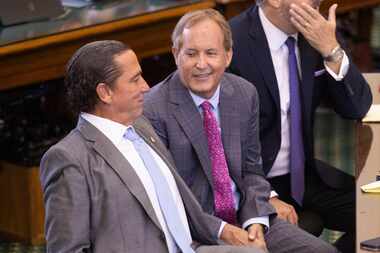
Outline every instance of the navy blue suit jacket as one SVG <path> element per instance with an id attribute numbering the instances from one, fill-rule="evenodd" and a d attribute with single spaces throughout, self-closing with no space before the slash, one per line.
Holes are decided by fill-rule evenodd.
<path id="1" fill-rule="evenodd" d="M 372 96 L 368 85 L 355 65 L 350 61 L 350 66 L 348 72 L 343 80 L 338 82 L 326 72 L 321 75 L 317 76 L 318 71 L 324 69 L 323 60 L 321 56 L 300 34 L 298 43 L 300 54 L 302 83 L 301 88 L 301 97 L 303 120 L 303 129 L 306 163 L 310 175 L 315 176 L 315 170 L 324 182 L 333 187 L 340 187 L 346 184 L 340 176 L 340 172 L 333 170 L 327 164 L 314 160 L 314 138 L 313 132 L 314 118 L 316 109 L 324 99 L 328 99 L 335 111 L 344 118 L 357 119 L 364 117 L 372 102 Z M 271 168 L 280 149 L 281 139 L 281 122 L 279 90 L 267 40 L 259 16 L 257 6 L 253 6 L 230 21 L 234 42 L 232 63 L 229 70 L 234 73 L 246 79 L 255 85 L 259 95 L 260 103 L 260 137 L 262 148 L 263 168 L 266 175 Z"/>

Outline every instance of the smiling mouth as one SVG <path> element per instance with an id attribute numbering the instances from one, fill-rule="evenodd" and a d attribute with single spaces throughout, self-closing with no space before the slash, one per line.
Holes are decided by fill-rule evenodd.
<path id="1" fill-rule="evenodd" d="M 212 73 L 203 73 L 199 74 L 193 74 L 193 77 L 197 79 L 204 79 L 208 78 L 211 74 Z"/>

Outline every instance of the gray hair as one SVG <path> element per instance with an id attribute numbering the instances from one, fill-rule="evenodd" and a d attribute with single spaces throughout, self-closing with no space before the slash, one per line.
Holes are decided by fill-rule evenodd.
<path id="1" fill-rule="evenodd" d="M 215 22 L 221 29 L 224 37 L 223 44 L 226 51 L 232 50 L 232 44 L 233 46 L 231 30 L 229 25 L 225 18 L 217 11 L 213 9 L 204 9 L 190 12 L 184 15 L 178 22 L 174 29 L 171 37 L 172 41 L 172 47 L 178 50 L 182 47 L 183 40 L 182 35 L 185 28 L 189 28 L 198 23 L 205 20 L 211 20 Z"/>

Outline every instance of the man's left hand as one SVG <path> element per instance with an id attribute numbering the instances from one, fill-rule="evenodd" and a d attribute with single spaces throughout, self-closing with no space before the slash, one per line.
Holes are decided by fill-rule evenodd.
<path id="1" fill-rule="evenodd" d="M 268 252 L 264 236 L 264 232 L 263 225 L 261 224 L 252 224 L 248 229 L 248 238 L 249 240 L 252 244 L 253 245 L 261 249 L 265 252 Z"/>
<path id="2" fill-rule="evenodd" d="M 302 33 L 305 38 L 310 44 L 313 47 L 324 57 L 325 57 L 331 53 L 333 49 L 339 45 L 336 38 L 336 14 L 337 4 L 333 4 L 329 9 L 329 14 L 327 20 L 320 14 L 318 10 L 309 5 L 305 3 L 299 5 L 295 4 L 291 4 L 289 13 L 290 13 L 292 23 L 299 32 Z"/>

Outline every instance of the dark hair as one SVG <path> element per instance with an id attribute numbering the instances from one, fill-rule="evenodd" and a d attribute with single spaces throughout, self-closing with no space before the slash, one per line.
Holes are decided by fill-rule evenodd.
<path id="1" fill-rule="evenodd" d="M 65 84 L 67 96 L 67 100 L 71 108 L 74 115 L 78 115 L 81 112 L 92 112 L 99 101 L 96 91 L 96 88 L 99 83 L 104 83 L 112 87 L 117 78 L 122 74 L 117 63 L 114 60 L 115 57 L 130 49 L 129 46 L 121 42 L 112 40 L 105 40 L 88 43 L 77 50 L 66 65 L 65 80 Z"/>

